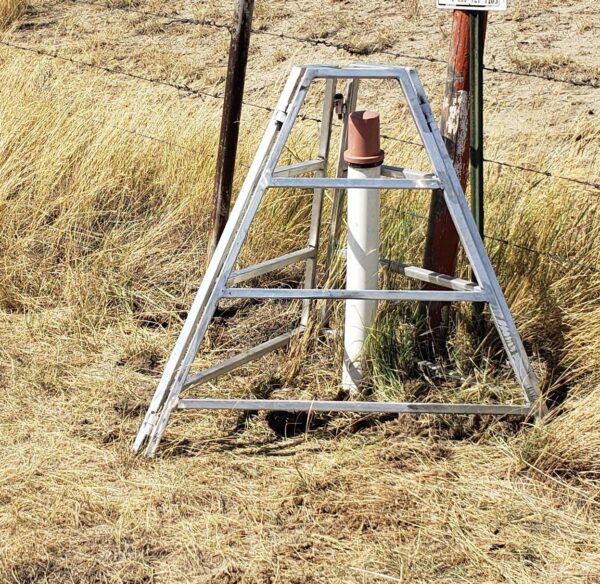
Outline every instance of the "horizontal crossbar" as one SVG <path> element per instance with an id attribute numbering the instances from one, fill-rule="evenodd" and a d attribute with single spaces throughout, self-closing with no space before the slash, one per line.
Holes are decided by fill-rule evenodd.
<path id="1" fill-rule="evenodd" d="M 396 178 L 362 179 L 336 178 L 323 178 L 319 177 L 309 178 L 280 178 L 274 177 L 269 180 L 268 187 L 273 188 L 296 188 L 303 189 L 326 188 L 337 188 L 348 189 L 352 188 L 373 189 L 413 189 L 426 190 L 441 189 L 441 184 L 437 178 Z"/>
<path id="2" fill-rule="evenodd" d="M 310 246 L 303 249 L 280 256 L 242 269 L 232 273 L 228 281 L 229 285 L 237 284 L 288 266 L 315 256 L 315 248 Z"/>
<path id="3" fill-rule="evenodd" d="M 411 70 L 410 68 L 397 66 L 359 66 L 348 68 L 337 68 L 334 66 L 311 66 L 306 68 L 313 78 L 340 78 L 344 79 L 355 78 L 363 78 L 367 79 L 372 78 L 398 78 L 403 70 L 407 72 Z"/>
<path id="4" fill-rule="evenodd" d="M 183 389 L 195 385 L 202 384 L 234 370 L 239 367 L 275 350 L 287 346 L 292 338 L 304 331 L 303 327 L 298 327 L 292 331 L 269 340 L 219 363 L 199 373 L 189 376 L 183 385 Z"/>
<path id="5" fill-rule="evenodd" d="M 449 291 L 427 290 L 352 290 L 330 289 L 287 289 L 253 288 L 227 288 L 222 291 L 221 297 L 238 298 L 262 298 L 285 299 L 320 299 L 343 300 L 352 299 L 402 301 L 412 300 L 421 301 L 450 301 L 487 302 L 487 296 L 483 291 Z"/>
<path id="6" fill-rule="evenodd" d="M 436 177 L 432 172 L 424 172 L 406 168 L 387 165 L 382 165 L 381 170 L 381 175 L 385 177 L 396 178 L 419 179 L 435 179 Z"/>
<path id="7" fill-rule="evenodd" d="M 317 159 L 294 164 L 277 168 L 273 173 L 273 177 L 292 177 L 300 175 L 304 173 L 324 169 L 324 159 Z"/>
<path id="8" fill-rule="evenodd" d="M 482 291 L 481 287 L 476 283 L 429 270 L 424 268 L 387 259 L 381 257 L 380 263 L 391 271 L 415 279 L 458 291 Z"/>
<path id="9" fill-rule="evenodd" d="M 384 413 L 439 414 L 471 414 L 494 415 L 516 415 L 527 416 L 533 412 L 532 406 L 526 406 L 495 404 L 450 404 L 428 403 L 388 402 L 332 401 L 239 399 L 181 399 L 178 404 L 177 409 L 223 409 L 255 411 L 262 410 L 269 410 L 293 412 L 310 412 L 314 411 L 333 412 L 349 412 L 366 413 L 377 412 Z"/>
<path id="10" fill-rule="evenodd" d="M 296 177 L 308 172 L 320 170 L 324 170 L 324 159 L 316 159 L 279 167 L 274 171 L 272 176 L 276 178 L 291 177 Z M 431 172 L 425 172 L 407 168 L 388 165 L 381 165 L 381 172 L 382 177 L 411 180 L 437 180 L 437 177 Z M 346 171 L 344 170 L 344 176 L 346 176 Z"/>

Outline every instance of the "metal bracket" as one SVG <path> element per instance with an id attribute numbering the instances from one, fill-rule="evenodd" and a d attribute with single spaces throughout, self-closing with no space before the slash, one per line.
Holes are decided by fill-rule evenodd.
<path id="1" fill-rule="evenodd" d="M 344 99 L 344 95 L 341 93 L 336 93 L 334 97 L 334 110 L 339 120 L 342 120 L 347 110 L 347 103 Z"/>

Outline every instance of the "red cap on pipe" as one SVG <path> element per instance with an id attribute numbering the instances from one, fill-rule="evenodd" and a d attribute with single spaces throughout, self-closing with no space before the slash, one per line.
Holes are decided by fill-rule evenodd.
<path id="1" fill-rule="evenodd" d="M 345 161 L 352 165 L 369 166 L 375 166 L 382 163 L 384 159 L 384 152 L 380 147 L 380 117 L 378 112 L 368 111 L 358 111 L 351 113 L 348 123 L 348 148 L 344 154 Z"/>

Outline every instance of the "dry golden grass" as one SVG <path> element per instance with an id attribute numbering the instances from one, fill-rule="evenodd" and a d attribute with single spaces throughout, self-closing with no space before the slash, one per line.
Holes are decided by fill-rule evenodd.
<path id="1" fill-rule="evenodd" d="M 137 459 L 129 452 L 133 438 L 205 264 L 210 197 L 219 113 L 214 103 L 175 97 L 147 85 L 117 86 L 107 77 L 0 50 L 0 244 L 0 378 L 4 392 L 0 412 L 0 583 L 312 583 L 599 582 L 600 567 L 600 395 L 600 273 L 585 266 L 599 266 L 598 196 L 576 185 L 490 166 L 488 172 L 488 234 L 538 250 L 538 254 L 488 239 L 490 254 L 553 408 L 548 423 L 522 426 L 514 421 L 422 417 L 393 419 L 345 416 L 314 419 L 315 430 L 283 439 L 278 417 L 261 415 L 243 421 L 228 413 L 174 416 L 156 460 Z M 380 333 L 370 349 L 375 392 L 384 397 L 428 392 L 428 398 L 496 399 L 489 380 L 512 396 L 515 389 L 499 362 L 493 338 L 483 345 L 481 367 L 473 367 L 467 313 L 459 313 L 458 329 L 451 339 L 452 360 L 469 382 L 431 387 L 415 377 L 413 351 L 415 326 L 413 308 L 382 306 L 377 326 Z M 289 357 L 273 354 L 220 382 L 216 389 L 224 395 L 335 397 L 338 388 L 340 343 L 310 338 L 292 349 Z M 564 174 L 593 175 L 599 129 L 583 119 L 559 140 L 538 132 L 511 144 L 513 159 Z M 299 192 L 270 194 L 243 253 L 243 262 L 255 261 L 305 243 L 309 200 Z M 295 307 L 241 303 L 234 318 L 219 319 L 199 360 L 204 365 L 287 326 Z M 420 261 L 425 222 L 418 217 L 388 208 L 427 213 L 422 193 L 402 198 L 387 194 L 383 219 L 384 253 L 392 258 Z M 264 126 L 264 117 L 248 109 L 243 126 L 240 166 L 247 165 Z M 303 124 L 285 155 L 290 162 L 313 155 L 315 125 Z M 423 163 L 422 153 L 396 143 L 384 144 L 390 160 Z M 274 277 L 278 282 L 295 283 L 301 272 L 292 268 Z M 269 27 L 275 16 L 263 7 L 259 16 Z M 488 156 L 497 157 L 500 144 L 489 141 Z M 401 120 L 388 133 L 404 136 Z M 390 286 L 400 281 L 385 273 Z"/>
<path id="2" fill-rule="evenodd" d="M 28 0 L 3 0 L 0 4 L 0 28 L 4 28 L 13 23 L 13 22 L 24 14 L 28 4 Z"/>
<path id="3" fill-rule="evenodd" d="M 516 70 L 527 73 L 546 74 L 560 74 L 561 76 L 573 79 L 582 79 L 597 80 L 600 70 L 597 66 L 579 66 L 573 58 L 560 54 L 547 53 L 534 55 L 525 53 L 514 53 L 510 55 L 510 60 Z"/>

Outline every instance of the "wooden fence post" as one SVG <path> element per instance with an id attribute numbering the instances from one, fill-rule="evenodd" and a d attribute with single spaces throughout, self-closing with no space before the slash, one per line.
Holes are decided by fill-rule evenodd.
<path id="1" fill-rule="evenodd" d="M 465 191 L 469 174 L 470 145 L 469 112 L 470 17 L 468 12 L 455 10 L 453 14 L 452 38 L 443 106 L 440 124 L 440 129 L 462 186 Z M 423 263 L 425 268 L 450 275 L 454 274 L 458 250 L 459 238 L 443 198 L 442 191 L 435 191 L 431 200 Z M 440 302 L 422 303 L 421 310 L 425 325 L 423 349 L 428 352 L 444 350 L 447 332 L 449 304 Z M 487 13 L 483 11 L 482 15 L 484 35 Z M 426 285 L 427 290 L 439 288 L 433 285 Z"/>
<path id="2" fill-rule="evenodd" d="M 218 147 L 214 188 L 214 202 L 212 214 L 212 235 L 209 247 L 208 260 L 212 256 L 229 216 L 230 205 L 236 158 L 248 55 L 254 6 L 254 0 L 238 0 L 235 13 L 235 27 L 232 32 L 230 48 L 219 143 Z"/>

